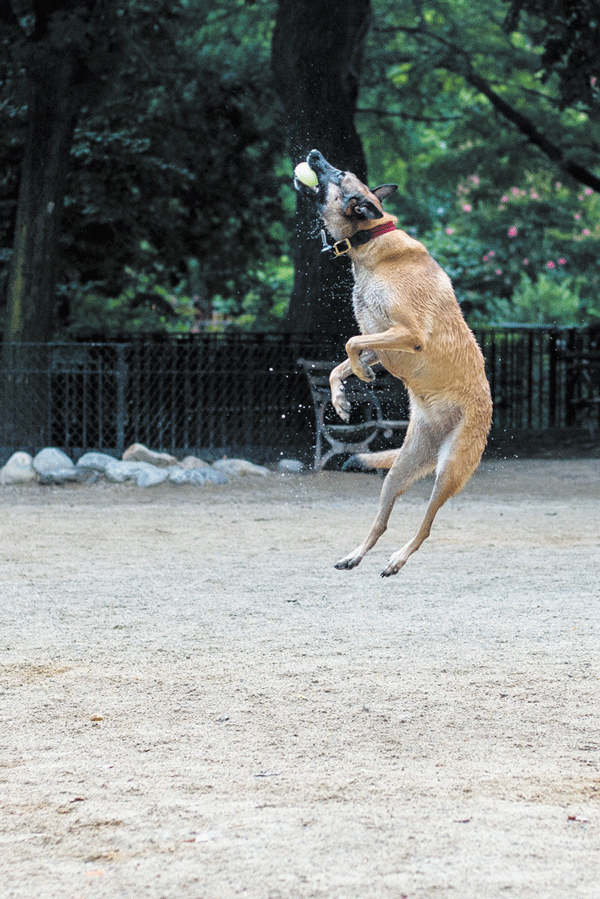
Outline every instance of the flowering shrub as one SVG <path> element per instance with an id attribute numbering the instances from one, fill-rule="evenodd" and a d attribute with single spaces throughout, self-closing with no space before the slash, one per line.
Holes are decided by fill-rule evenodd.
<path id="1" fill-rule="evenodd" d="M 474 323 L 510 324 L 534 324 L 553 325 L 561 327 L 582 325 L 581 278 L 566 277 L 559 280 L 545 272 L 540 272 L 535 281 L 523 272 L 510 300 L 502 299 L 491 300 L 483 317 L 474 316 Z M 600 307 L 596 312 L 600 316 Z"/>
<path id="2" fill-rule="evenodd" d="M 600 254 L 600 197 L 588 188 L 573 190 L 556 181 L 537 182 L 500 191 L 494 184 L 475 173 L 457 185 L 454 205 L 445 214 L 443 223 L 423 238 L 432 253 L 450 273 L 467 317 L 475 323 L 510 321 L 571 325 L 583 324 L 600 318 L 600 275 L 597 261 Z"/>

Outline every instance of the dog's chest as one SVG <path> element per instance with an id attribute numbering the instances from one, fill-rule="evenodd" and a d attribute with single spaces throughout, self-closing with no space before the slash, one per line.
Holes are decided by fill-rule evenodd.
<path id="1" fill-rule="evenodd" d="M 390 327 L 392 323 L 389 311 L 390 300 L 385 284 L 374 279 L 369 272 L 355 270 L 355 282 L 353 296 L 354 313 L 362 333 L 375 333 L 385 330 Z"/>

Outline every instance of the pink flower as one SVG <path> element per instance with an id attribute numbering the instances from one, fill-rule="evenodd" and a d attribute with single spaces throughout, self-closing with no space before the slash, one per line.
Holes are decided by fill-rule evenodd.
<path id="1" fill-rule="evenodd" d="M 503 195 L 501 199 L 501 203 L 507 203 L 509 199 L 507 195 Z"/>
<path id="2" fill-rule="evenodd" d="M 449 227 L 445 229 L 445 233 L 450 236 L 455 233 L 455 228 L 451 227 Z"/>
<path id="3" fill-rule="evenodd" d="M 540 199 L 539 195 L 535 190 L 531 190 L 530 193 L 530 198 L 535 200 L 539 200 Z"/>
<path id="4" fill-rule="evenodd" d="M 468 213 L 472 211 L 472 207 L 471 204 L 463 204 L 461 208 L 462 208 L 463 211 Z"/>
<path id="5" fill-rule="evenodd" d="M 529 260 L 530 259 L 526 258 L 524 259 L 523 260 L 523 265 L 527 265 L 529 264 Z"/>
<path id="6" fill-rule="evenodd" d="M 549 261 L 545 264 L 548 269 L 552 269 L 556 267 L 555 263 L 553 261 Z"/>
<path id="7" fill-rule="evenodd" d="M 591 188 L 587 187 L 584 190 L 584 194 L 585 196 L 589 196 L 593 194 L 594 192 Z"/>
<path id="8" fill-rule="evenodd" d="M 591 233 L 590 229 L 586 228 L 584 230 L 583 228 L 582 235 L 585 236 L 590 236 L 591 234 Z"/>
<path id="9" fill-rule="evenodd" d="M 489 251 L 489 257 L 494 257 L 495 255 L 495 251 L 491 250 L 493 251 Z"/>
<path id="10" fill-rule="evenodd" d="M 500 275 L 502 274 L 502 269 L 499 269 L 499 268 L 495 270 L 495 274 L 499 276 Z"/>
<path id="11" fill-rule="evenodd" d="M 565 265 L 566 263 L 566 259 L 562 257 L 561 256 L 558 260 L 558 264 L 561 265 Z"/>
<path id="12" fill-rule="evenodd" d="M 508 232 L 508 236 L 512 238 L 517 236 L 518 232 L 518 229 L 514 226 L 513 226 L 509 228 Z"/>
<path id="13" fill-rule="evenodd" d="M 575 220 L 581 220 L 582 216 L 581 217 L 581 213 L 575 213 L 574 216 Z"/>

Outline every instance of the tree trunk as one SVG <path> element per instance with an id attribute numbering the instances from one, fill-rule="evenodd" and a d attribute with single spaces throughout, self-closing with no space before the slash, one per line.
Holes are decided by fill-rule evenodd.
<path id="1" fill-rule="evenodd" d="M 30 90 L 28 131 L 22 168 L 7 297 L 7 315 L 0 358 L 0 445 L 5 448 L 39 449 L 44 439 L 45 416 L 40 414 L 41 399 L 47 390 L 46 375 L 39 363 L 37 352 L 18 343 L 46 343 L 52 338 L 55 324 L 57 262 L 59 249 L 60 217 L 64 201 L 65 185 L 75 123 L 81 104 L 81 91 L 77 77 L 78 63 L 68 50 L 60 58 L 53 54 L 44 56 L 44 62 L 33 67 L 29 77 Z"/>
<path id="2" fill-rule="evenodd" d="M 279 0 L 272 46 L 272 67 L 284 109 L 290 154 L 294 164 L 304 159 L 311 149 L 316 148 L 336 167 L 353 171 L 362 179 L 366 180 L 366 162 L 361 142 L 354 123 L 364 40 L 370 23 L 370 0 L 330 0 L 326 3 L 316 3 L 312 0 Z M 295 270 L 294 285 L 286 324 L 291 331 L 334 332 L 349 337 L 355 327 L 351 304 L 352 278 L 348 259 L 331 259 L 329 254 L 321 254 L 319 230 L 310 201 L 298 195 L 295 242 L 292 252 Z"/>
<path id="3" fill-rule="evenodd" d="M 77 77 L 78 61 L 68 50 L 61 58 L 56 54 L 45 56 L 43 64 L 34 67 L 29 77 L 30 91 L 28 132 L 22 168 L 7 298 L 7 322 L 4 337 L 6 342 L 46 342 L 52 337 L 55 321 L 55 295 L 60 217 L 64 200 L 65 185 L 75 123 L 81 105 L 81 92 Z"/>

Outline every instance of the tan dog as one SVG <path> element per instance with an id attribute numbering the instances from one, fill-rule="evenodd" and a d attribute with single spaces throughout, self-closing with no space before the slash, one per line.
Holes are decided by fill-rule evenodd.
<path id="1" fill-rule="evenodd" d="M 353 337 L 345 344 L 348 358 L 330 373 L 333 406 L 341 417 L 347 420 L 350 407 L 344 395 L 343 381 L 353 373 L 366 382 L 375 377 L 370 365 L 378 363 L 406 384 L 410 400 L 410 421 L 401 449 L 357 456 L 366 467 L 390 469 L 382 487 L 379 511 L 365 542 L 335 565 L 340 569 L 355 568 L 384 532 L 395 500 L 416 480 L 436 470 L 435 484 L 423 521 L 412 539 L 391 557 L 381 576 L 388 576 L 398 572 L 429 535 L 437 510 L 466 485 L 481 460 L 491 422 L 492 404 L 481 351 L 463 317 L 449 278 L 421 244 L 396 227 L 396 218 L 384 212 L 380 202 L 397 190 L 396 185 L 384 185 L 371 191 L 353 174 L 335 169 L 314 149 L 306 160 L 319 179 L 317 187 L 308 187 L 296 181 L 296 187 L 314 197 L 321 219 L 336 243 L 333 248 L 337 255 L 348 252 L 354 266 L 354 310 L 362 335 Z"/>

